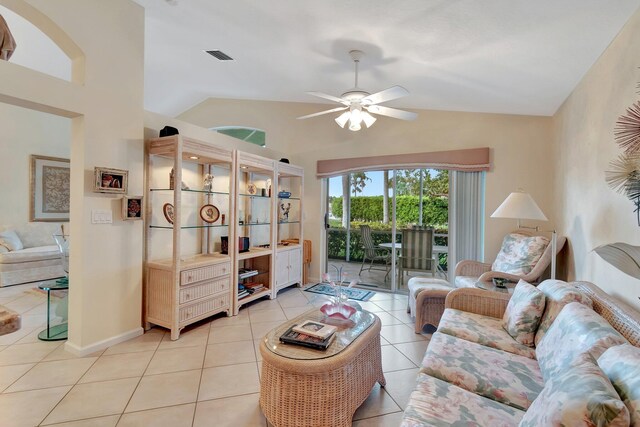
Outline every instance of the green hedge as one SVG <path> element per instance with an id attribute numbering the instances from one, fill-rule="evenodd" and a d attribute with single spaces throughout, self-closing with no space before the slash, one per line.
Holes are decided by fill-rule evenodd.
<path id="1" fill-rule="evenodd" d="M 346 260 L 346 242 L 347 232 L 343 229 L 328 229 L 328 259 Z M 352 230 L 350 234 L 350 262 L 362 262 L 364 251 L 361 239 L 361 235 L 359 231 Z M 382 243 L 387 243 L 391 241 L 391 233 L 372 233 L 372 238 L 375 245 Z M 447 254 L 440 254 L 439 259 L 439 263 L 443 270 L 447 271 Z M 447 237 L 435 236 L 435 245 L 447 245 Z M 396 238 L 396 242 L 401 244 L 401 233 L 397 233 Z"/>
<path id="2" fill-rule="evenodd" d="M 351 221 L 378 222 L 383 222 L 383 196 L 356 196 L 351 198 Z M 438 226 L 439 225 L 444 225 L 448 223 L 448 199 L 443 197 L 431 197 L 425 196 L 423 199 L 423 224 Z M 396 219 L 398 224 L 414 224 L 419 222 L 419 196 L 398 196 L 396 199 Z M 330 202 L 331 204 L 331 212 L 334 218 L 342 218 L 343 201 L 342 197 L 333 197 Z M 389 203 L 389 212 L 392 211 L 392 201 L 390 198 Z"/>

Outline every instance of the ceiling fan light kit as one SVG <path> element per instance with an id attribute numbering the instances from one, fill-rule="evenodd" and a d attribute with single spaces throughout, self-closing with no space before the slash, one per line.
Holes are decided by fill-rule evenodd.
<path id="1" fill-rule="evenodd" d="M 342 104 L 343 106 L 299 117 L 297 119 L 305 119 L 315 117 L 340 111 L 345 111 L 334 119 L 338 125 L 343 128 L 349 123 L 349 130 L 353 131 L 357 131 L 361 130 L 363 121 L 367 128 L 373 125 L 377 119 L 369 113 L 387 116 L 403 120 L 414 120 L 418 114 L 393 108 L 376 105 L 378 104 L 396 99 L 410 94 L 406 89 L 400 86 L 395 86 L 373 94 L 368 93 L 358 87 L 358 65 L 364 54 L 361 50 L 353 50 L 349 52 L 355 64 L 355 86 L 338 97 L 320 92 L 307 92 L 308 94 Z"/>

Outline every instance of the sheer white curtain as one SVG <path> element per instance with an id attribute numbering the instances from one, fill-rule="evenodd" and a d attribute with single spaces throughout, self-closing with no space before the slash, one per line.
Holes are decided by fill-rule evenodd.
<path id="1" fill-rule="evenodd" d="M 484 215 L 485 172 L 472 172 L 450 171 L 449 230 L 449 257 L 448 261 L 449 277 L 451 284 L 455 282 L 454 272 L 456 264 L 460 261 L 468 259 L 472 260 L 483 261 L 484 253 Z"/>

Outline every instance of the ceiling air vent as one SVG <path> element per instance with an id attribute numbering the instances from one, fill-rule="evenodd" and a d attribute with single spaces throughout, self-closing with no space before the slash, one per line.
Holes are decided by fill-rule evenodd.
<path id="1" fill-rule="evenodd" d="M 231 61 L 234 59 L 229 56 L 223 52 L 219 50 L 209 50 L 205 52 L 207 53 L 219 60 L 224 61 Z"/>

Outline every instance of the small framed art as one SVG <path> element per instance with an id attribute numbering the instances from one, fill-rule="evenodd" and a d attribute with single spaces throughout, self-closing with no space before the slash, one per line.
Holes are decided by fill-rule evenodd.
<path id="1" fill-rule="evenodd" d="M 127 193 L 128 179 L 128 171 L 124 170 L 100 167 L 95 167 L 94 191 L 104 193 L 120 193 L 125 194 Z"/>
<path id="2" fill-rule="evenodd" d="M 35 155 L 31 155 L 30 160 L 30 221 L 48 221 L 61 222 L 69 220 L 70 198 L 70 161 L 68 159 Z"/>
<path id="3" fill-rule="evenodd" d="M 143 196 L 131 196 L 125 195 L 122 200 L 122 216 L 123 220 L 141 220 L 143 215 Z"/>

